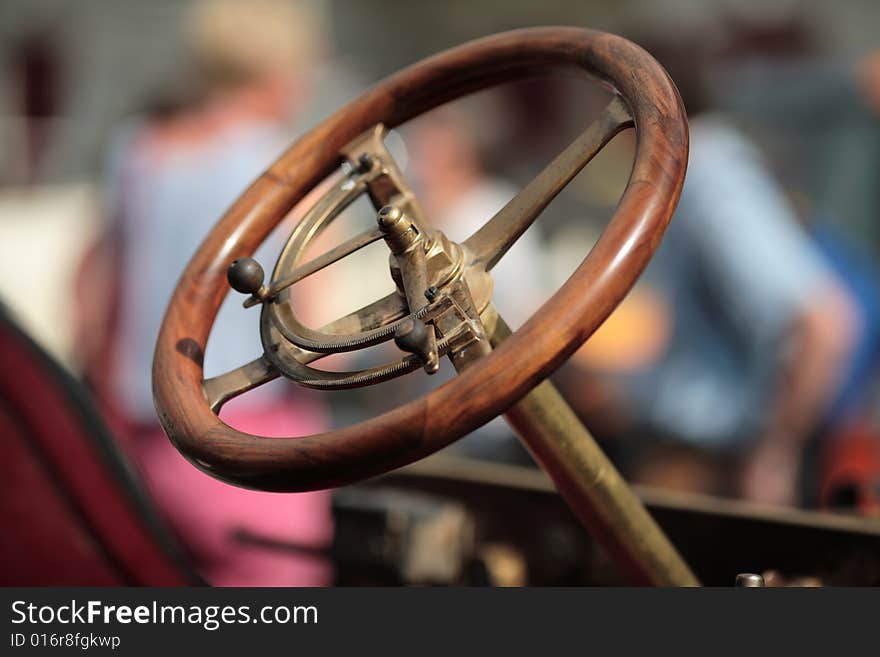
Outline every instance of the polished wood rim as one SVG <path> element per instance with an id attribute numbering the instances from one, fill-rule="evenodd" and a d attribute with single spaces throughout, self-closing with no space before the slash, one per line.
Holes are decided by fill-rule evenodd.
<path id="1" fill-rule="evenodd" d="M 547 27 L 513 31 L 474 41 L 424 60 L 384 80 L 305 135 L 247 189 L 213 229 L 187 267 L 172 298 L 158 338 L 153 367 L 154 396 L 159 417 L 171 440 L 190 461 L 211 475 L 237 485 L 273 491 L 304 491 L 347 484 L 415 461 L 443 447 L 505 411 L 567 359 L 595 331 L 630 289 L 657 247 L 676 204 L 685 175 L 688 140 L 685 112 L 673 83 L 653 58 L 635 44 L 613 35 L 583 29 Z M 338 166 L 342 148 L 376 123 L 394 127 L 449 100 L 499 83 L 540 74 L 553 69 L 580 71 L 621 94 L 635 122 L 637 142 L 635 160 L 629 183 L 605 232 L 573 275 L 526 324 L 488 356 L 426 396 L 357 425 L 308 437 L 270 438 L 244 434 L 224 424 L 210 408 L 202 388 L 204 351 L 215 316 L 228 290 L 226 268 L 233 259 L 251 255 L 293 206 Z"/>

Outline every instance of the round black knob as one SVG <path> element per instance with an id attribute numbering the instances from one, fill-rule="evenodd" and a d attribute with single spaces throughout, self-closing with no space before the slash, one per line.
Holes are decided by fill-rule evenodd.
<path id="1" fill-rule="evenodd" d="M 263 285 L 264 277 L 264 271 L 261 265 L 254 259 L 250 257 L 245 257 L 233 261 L 228 268 L 227 273 L 227 279 L 231 287 L 240 293 L 252 295 L 257 293 Z"/>

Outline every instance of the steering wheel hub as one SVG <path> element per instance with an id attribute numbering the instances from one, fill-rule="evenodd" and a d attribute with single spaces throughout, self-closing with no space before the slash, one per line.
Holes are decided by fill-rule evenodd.
<path id="1" fill-rule="evenodd" d="M 284 376 L 306 387 L 329 389 L 360 387 L 398 377 L 422 366 L 429 375 L 439 370 L 439 356 L 448 355 L 455 361 L 463 350 L 486 337 L 479 318 L 491 301 L 492 278 L 462 246 L 451 241 L 440 231 L 427 228 L 413 194 L 384 145 L 385 127 L 379 124 L 347 146 L 342 178 L 311 207 L 285 243 L 268 285 L 263 283 L 262 267 L 250 258 L 233 260 L 226 274 L 231 288 L 249 295 L 243 304 L 247 307 L 262 304 L 261 334 L 266 359 Z M 332 263 L 382 238 L 390 250 L 390 272 L 398 291 L 319 330 L 309 329 L 297 318 L 293 306 L 293 286 Z M 366 231 L 303 265 L 301 260 L 312 244 L 354 200 L 367 193 L 378 208 L 376 229 Z M 332 372 L 315 368 L 309 364 L 329 354 L 363 349 L 393 339 L 407 355 L 392 362 L 359 371 Z"/>

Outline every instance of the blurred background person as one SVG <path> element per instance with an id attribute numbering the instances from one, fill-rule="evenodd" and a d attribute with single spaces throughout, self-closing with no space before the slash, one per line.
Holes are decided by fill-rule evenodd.
<path id="1" fill-rule="evenodd" d="M 177 279 L 201 241 L 232 202 L 292 140 L 297 124 L 310 110 L 314 81 L 309 78 L 312 63 L 323 56 L 320 24 L 306 5 L 270 0 L 241 3 L 228 0 L 207 0 L 194 4 L 184 26 L 193 72 L 179 97 L 125 127 L 113 140 L 107 184 L 109 227 L 101 243 L 85 257 L 83 272 L 80 354 L 87 377 L 93 383 L 145 474 L 149 487 L 190 550 L 201 573 L 212 583 L 238 585 L 327 584 L 328 572 L 322 563 L 256 547 L 254 539 L 321 547 L 330 540 L 329 494 L 275 495 L 232 488 L 201 473 L 184 460 L 170 444 L 156 421 L 151 388 L 151 359 L 161 320 Z M 325 410 L 312 395 L 283 384 L 265 386 L 230 403 L 220 416 L 239 430 L 266 436 L 307 435 L 326 428 Z M 231 295 L 219 313 L 204 358 L 207 378 L 238 367 L 261 354 L 257 314 L 243 309 L 238 295 Z M 258 251 L 257 258 L 271 263 L 277 255 L 277 244 L 269 243 Z"/>
<path id="2" fill-rule="evenodd" d="M 691 136 L 689 167 L 678 209 L 640 287 L 582 353 L 581 363 L 601 362 L 593 354 L 631 322 L 645 322 L 650 336 L 630 331 L 631 346 L 617 347 L 627 357 L 611 376 L 609 399 L 633 440 L 630 465 L 637 480 L 667 487 L 718 493 L 738 490 L 746 498 L 764 503 L 795 504 L 807 445 L 816 435 L 829 433 L 834 406 L 847 381 L 863 318 L 855 295 L 800 225 L 798 216 L 755 148 L 729 118 L 709 110 L 703 77 L 707 55 L 698 42 L 677 37 L 677 42 L 647 46 L 675 79 L 688 110 Z M 644 354 L 642 362 L 633 362 L 633 354 Z M 730 478 L 732 464 L 740 466 Z"/>
<path id="3" fill-rule="evenodd" d="M 854 354 L 848 364 L 844 383 L 829 415 L 829 439 L 813 445 L 810 477 L 818 480 L 819 503 L 826 507 L 855 509 L 876 515 L 880 506 L 876 493 L 880 479 L 880 432 L 878 428 L 878 364 L 880 360 L 880 272 L 876 265 L 880 244 L 877 219 L 880 214 L 880 187 L 876 184 L 880 161 L 880 58 L 875 42 L 841 51 L 829 50 L 823 34 L 800 14 L 776 22 L 736 21 L 731 27 L 714 90 L 719 101 L 742 118 L 761 141 L 782 179 L 794 192 L 795 204 L 812 240 L 853 294 L 861 314 Z"/>

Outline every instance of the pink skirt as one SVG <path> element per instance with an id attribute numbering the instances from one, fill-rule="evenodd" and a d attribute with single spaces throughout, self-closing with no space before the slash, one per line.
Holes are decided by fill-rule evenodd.
<path id="1" fill-rule="evenodd" d="M 160 428 L 156 427 L 133 441 L 132 446 L 151 495 L 187 550 L 197 571 L 209 583 L 216 586 L 324 586 L 332 582 L 332 565 L 322 552 L 330 547 L 333 531 L 329 491 L 293 494 L 270 493 L 242 489 L 216 480 L 194 467 L 179 454 Z M 322 408 L 309 400 L 283 399 L 258 405 L 232 403 L 220 414 L 226 423 L 242 431 L 270 437 L 312 434 L 326 429 L 326 418 Z"/>

